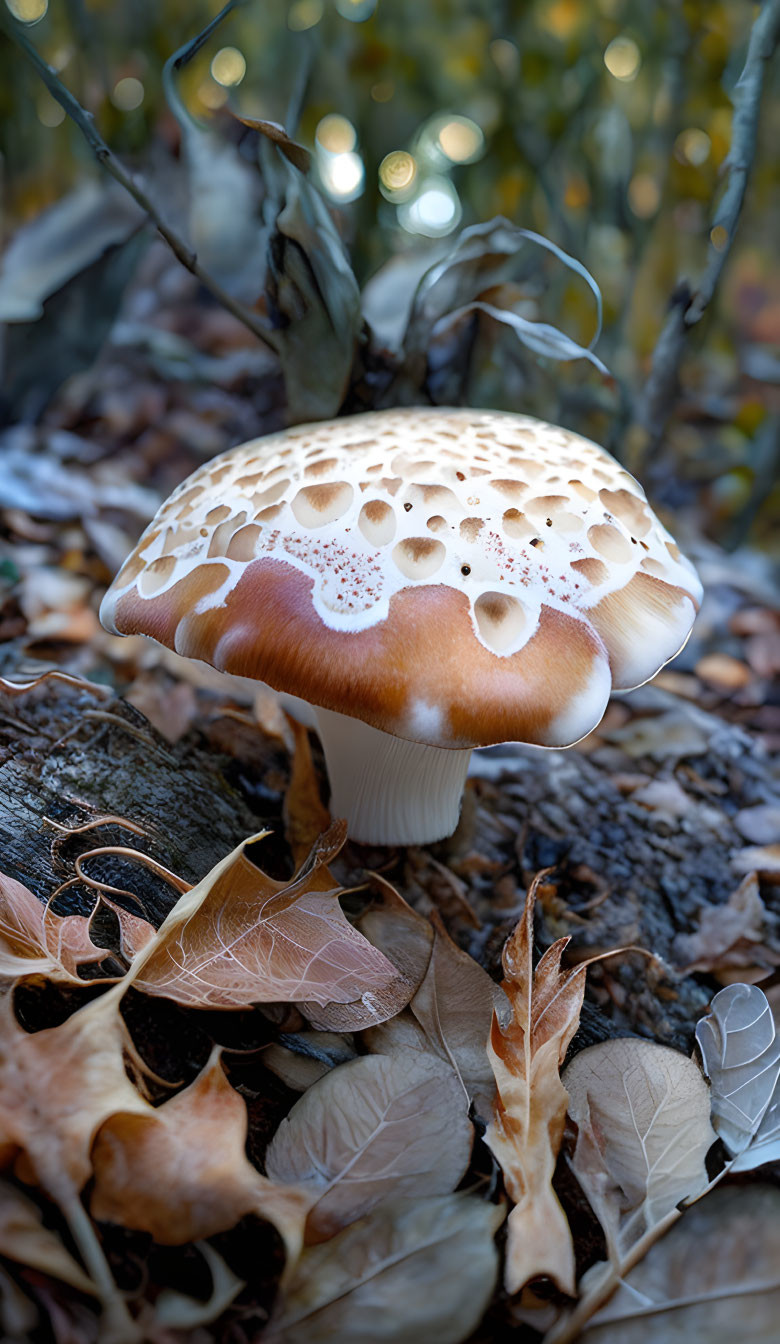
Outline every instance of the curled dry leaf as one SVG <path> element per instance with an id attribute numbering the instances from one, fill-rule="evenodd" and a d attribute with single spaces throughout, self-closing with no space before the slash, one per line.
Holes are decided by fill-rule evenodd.
<path id="1" fill-rule="evenodd" d="M 532 962 L 533 910 L 540 874 L 528 890 L 524 913 L 503 952 L 503 987 L 512 1010 L 505 1026 L 494 1012 L 488 1051 L 497 1086 L 497 1095 L 485 1140 L 502 1168 L 506 1188 L 515 1205 L 509 1216 L 505 1283 L 508 1293 L 517 1292 L 530 1278 L 550 1276 L 564 1292 L 574 1293 L 574 1251 L 568 1224 L 551 1184 L 563 1134 L 568 1097 L 558 1071 L 578 1025 L 585 985 L 586 965 L 562 972 L 560 962 L 568 940 L 563 938 L 547 949 L 534 971 Z"/>
<path id="2" fill-rule="evenodd" d="M 395 967 L 348 923 L 338 902 L 338 890 L 325 867 L 342 846 L 346 832 L 343 823 L 337 823 L 321 838 L 294 878 L 287 883 L 274 881 L 256 867 L 245 854 L 245 846 L 261 836 L 243 842 L 190 891 L 180 898 L 152 941 L 137 958 L 126 981 L 146 993 L 170 997 L 183 1004 L 199 1007 L 241 1007 L 256 1003 L 308 999 L 318 1004 L 347 1003 L 367 996 L 382 997 L 399 978 Z"/>
<path id="3" fill-rule="evenodd" d="M 60 917 L 43 904 L 22 884 L 0 873 L 0 976 L 15 978 L 37 973 L 51 979 L 71 983 L 85 983 L 77 974 L 77 966 L 101 961 L 106 955 L 105 949 L 97 947 L 92 943 L 89 931 L 90 918 L 74 915 Z"/>
<path id="4" fill-rule="evenodd" d="M 694 1207 L 656 1244 L 626 1278 L 608 1304 L 581 1335 L 582 1344 L 685 1344 L 704 1339 L 709 1344 L 732 1344 L 736 1339 L 756 1344 L 775 1344 L 780 1302 L 780 1192 L 772 1186 L 729 1187 L 714 1191 Z"/>
<path id="5" fill-rule="evenodd" d="M 88 1275 L 67 1250 L 55 1232 L 44 1226 L 42 1213 L 36 1204 L 17 1188 L 5 1182 L 0 1182 L 0 1254 L 20 1264 L 27 1266 L 57 1279 L 90 1296 L 95 1296 L 95 1287 Z"/>
<path id="6" fill-rule="evenodd" d="M 674 956 L 684 975 L 702 971 L 717 974 L 733 972 L 734 968 L 756 968 L 755 979 L 761 978 L 760 969 L 765 975 L 780 962 L 780 953 L 768 935 L 769 914 L 761 897 L 756 872 L 750 872 L 732 893 L 725 905 L 703 907 L 699 912 L 699 924 L 695 933 L 680 935 L 674 942 Z"/>
<path id="7" fill-rule="evenodd" d="M 493 1293 L 499 1263 L 493 1238 L 504 1217 L 504 1210 L 470 1195 L 450 1195 L 422 1200 L 401 1200 L 384 1204 L 325 1243 L 305 1250 L 294 1272 L 278 1312 L 263 1338 L 270 1344 L 365 1344 L 368 1340 L 394 1344 L 458 1344 L 469 1337 L 481 1319 Z"/>
<path id="8" fill-rule="evenodd" d="M 108 1118 L 99 1130 L 92 1151 L 95 1182 L 90 1210 L 95 1218 L 150 1233 L 159 1244 L 182 1245 L 232 1228 L 245 1214 L 253 1213 L 273 1223 L 283 1237 L 290 1259 L 296 1256 L 300 1247 L 308 1202 L 294 1191 L 279 1187 L 256 1171 L 246 1158 L 247 1116 L 245 1103 L 226 1078 L 217 1048 L 206 1066 L 193 1083 L 159 1107 L 140 1113 L 119 1112 Z"/>
<path id="9" fill-rule="evenodd" d="M 714 1126 L 732 1156 L 743 1153 L 749 1146 L 760 1125 L 776 1091 L 780 1074 L 780 1039 L 777 1035 L 770 1006 L 763 991 L 755 985 L 735 984 L 723 989 L 713 998 L 709 1014 L 696 1025 L 696 1038 L 702 1057 L 704 1070 L 712 1085 L 712 1113 Z"/>
<path id="10" fill-rule="evenodd" d="M 282 1122 L 266 1153 L 266 1171 L 279 1184 L 298 1184 L 309 1192 L 310 1211 L 307 1227 L 307 1240 L 320 1240 L 330 1236 L 390 1197 L 446 1194 L 455 1188 L 469 1165 L 473 1133 L 459 1084 L 449 1065 L 414 1051 L 400 1051 L 390 1056 L 363 1056 L 336 1068 L 307 1090 Z"/>
<path id="11" fill-rule="evenodd" d="M 408 1003 L 422 981 L 430 958 L 433 934 L 430 923 L 416 912 L 384 878 L 371 873 L 371 886 L 378 889 L 381 900 L 367 909 L 356 922 L 357 928 L 369 941 L 397 970 L 397 977 L 378 995 L 373 991 L 363 994 L 358 1001 L 346 1004 L 332 1003 L 323 1007 L 305 1001 L 299 1005 L 312 1025 L 320 1030 L 345 1032 L 369 1029 L 395 1018 Z"/>

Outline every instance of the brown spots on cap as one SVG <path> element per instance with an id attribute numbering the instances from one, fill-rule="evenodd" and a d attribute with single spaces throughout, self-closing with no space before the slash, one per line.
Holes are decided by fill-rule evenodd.
<path id="1" fill-rule="evenodd" d="M 573 571 L 584 576 L 592 586 L 598 586 L 606 582 L 609 577 L 609 570 L 607 564 L 595 557 L 587 557 L 572 562 L 571 567 Z"/>
<path id="2" fill-rule="evenodd" d="M 675 562 L 679 562 L 682 558 L 681 552 L 675 542 L 671 541 L 666 541 L 666 548 L 670 556 Z"/>
<path id="3" fill-rule="evenodd" d="M 252 561 L 256 555 L 257 545 L 262 529 L 258 526 L 251 523 L 238 529 L 232 537 L 227 547 L 226 555 L 228 559 L 244 562 Z"/>
<path id="4" fill-rule="evenodd" d="M 512 539 L 523 541 L 534 535 L 536 530 L 523 513 L 513 507 L 503 513 L 502 520 L 503 532 Z"/>
<path id="5" fill-rule="evenodd" d="M 456 494 L 448 487 L 438 483 L 428 484 L 415 482 L 409 485 L 404 494 L 405 501 L 415 505 L 419 504 L 428 509 L 460 515 L 462 508 Z"/>
<path id="6" fill-rule="evenodd" d="M 622 588 L 605 596 L 588 613 L 589 619 L 604 641 L 609 657 L 615 688 L 630 689 L 649 679 L 680 649 L 689 631 L 695 611 L 691 598 L 680 589 L 640 571 Z"/>
<path id="7" fill-rule="evenodd" d="M 446 550 L 442 542 L 428 537 L 410 537 L 399 541 L 392 551 L 393 559 L 401 572 L 408 578 L 414 580 L 422 580 L 430 577 L 441 567 L 446 555 Z"/>
<path id="8" fill-rule="evenodd" d="M 462 520 L 459 526 L 459 533 L 461 538 L 467 542 L 472 543 L 476 541 L 480 532 L 484 526 L 484 520 L 477 517 L 470 517 Z"/>
<path id="9" fill-rule="evenodd" d="M 225 556 L 234 533 L 247 521 L 247 514 L 243 511 L 221 523 L 213 530 L 207 553 L 209 558 Z"/>
<path id="10" fill-rule="evenodd" d="M 427 520 L 426 526 L 432 533 L 443 533 L 451 530 L 451 526 L 442 515 L 434 515 Z"/>
<path id="11" fill-rule="evenodd" d="M 665 565 L 661 562 L 647 555 L 642 561 L 640 568 L 654 577 L 666 581 L 669 577 L 669 573 Z"/>
<path id="12" fill-rule="evenodd" d="M 569 533 L 581 530 L 583 523 L 583 519 L 570 511 L 571 500 L 567 496 L 555 495 L 546 495 L 531 498 L 525 502 L 525 511 L 537 527 L 542 525 L 555 527 L 560 532 Z"/>
<path id="13" fill-rule="evenodd" d="M 226 505 L 220 505 L 208 511 L 205 517 L 205 525 L 210 528 L 214 527 L 229 517 L 231 513 L 231 509 Z"/>
<path id="14" fill-rule="evenodd" d="M 651 519 L 644 501 L 624 488 L 613 490 L 603 489 L 599 490 L 599 500 L 610 513 L 626 526 L 630 533 L 638 538 L 646 535 L 651 526 Z"/>
<path id="15" fill-rule="evenodd" d="M 523 504 L 528 491 L 528 487 L 524 482 L 510 479 L 492 479 L 489 484 L 500 494 L 514 505 Z"/>
<path id="16" fill-rule="evenodd" d="M 590 527 L 587 534 L 588 539 L 593 546 L 607 561 L 620 564 L 628 562 L 632 557 L 632 549 L 631 544 L 627 539 L 617 528 L 610 524 L 599 524 Z"/>
<path id="17" fill-rule="evenodd" d="M 255 492 L 252 497 L 251 503 L 253 508 L 257 510 L 277 502 L 285 495 L 291 483 L 289 477 L 285 477 L 280 480 L 265 490 Z"/>
<path id="18" fill-rule="evenodd" d="M 372 499 L 365 502 L 361 509 L 358 520 L 359 529 L 365 538 L 372 544 L 378 547 L 385 545 L 393 539 L 396 529 L 395 511 L 385 500 Z"/>
<path id="19" fill-rule="evenodd" d="M 474 614 L 480 634 L 485 644 L 496 653 L 503 653 L 522 637 L 527 625 L 527 615 L 521 604 L 513 597 L 503 593 L 490 591 L 481 593 L 474 605 Z"/>
<path id="20" fill-rule="evenodd" d="M 587 502 L 590 502 L 596 498 L 596 492 L 576 477 L 568 482 L 573 491 Z"/>
<path id="21" fill-rule="evenodd" d="M 147 597 L 159 592 L 168 582 L 176 569 L 176 559 L 171 556 L 164 556 L 153 561 L 145 567 L 138 580 L 137 587 L 142 596 Z"/>
<path id="22" fill-rule="evenodd" d="M 303 475 L 308 478 L 318 479 L 333 473 L 338 466 L 338 459 L 334 457 L 330 457 L 312 461 L 304 468 Z"/>
<path id="23" fill-rule="evenodd" d="M 255 521 L 263 525 L 267 525 L 272 522 L 278 519 L 283 512 L 283 506 L 280 504 L 274 504 L 259 511 L 254 515 Z"/>
<path id="24" fill-rule="evenodd" d="M 388 493 L 392 496 L 395 496 L 403 483 L 402 478 L 398 476 L 392 477 L 382 477 L 378 484 Z"/>
<path id="25" fill-rule="evenodd" d="M 336 521 L 346 513 L 351 505 L 354 494 L 353 486 L 344 480 L 301 487 L 293 499 L 291 506 L 296 520 L 304 527 L 320 527 Z"/>

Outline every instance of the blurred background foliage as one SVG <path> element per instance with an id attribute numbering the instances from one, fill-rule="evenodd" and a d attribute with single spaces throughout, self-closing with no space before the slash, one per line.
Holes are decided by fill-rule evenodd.
<path id="1" fill-rule="evenodd" d="M 365 311 L 388 341 L 422 271 L 451 246 L 461 228 L 501 215 L 554 241 L 588 268 L 604 295 L 604 330 L 596 351 L 615 377 L 607 380 L 585 362 L 542 367 L 540 392 L 487 319 L 473 319 L 462 399 L 560 417 L 606 443 L 675 507 L 697 507 L 708 530 L 732 547 L 750 537 L 763 546 L 778 545 L 780 498 L 776 481 L 780 408 L 780 283 L 774 246 L 780 209 L 778 69 L 767 72 L 757 151 L 739 231 L 713 305 L 688 345 L 679 403 L 654 462 L 644 462 L 635 409 L 666 310 L 679 279 L 700 274 L 708 248 L 727 245 L 711 227 L 712 205 L 731 143 L 732 100 L 757 7 L 740 0 L 356 0 L 268 0 L 239 4 L 183 70 L 176 85 L 181 106 L 164 93 L 165 61 L 215 16 L 216 6 L 179 0 L 2 0 L 127 165 L 144 173 L 150 194 L 226 287 L 263 312 L 263 259 L 254 257 L 264 190 L 256 140 L 233 116 L 278 121 L 313 152 L 312 177 L 328 201 L 361 288 L 367 284 Z M 82 136 L 9 41 L 0 46 L 4 241 L 100 170 Z M 586 346 L 595 330 L 593 297 L 578 276 L 538 256 L 514 277 L 520 312 L 555 325 Z M 446 340 L 437 357 L 443 368 L 457 367 L 460 347 Z M 560 381 L 568 390 L 562 406 L 551 396 Z"/>

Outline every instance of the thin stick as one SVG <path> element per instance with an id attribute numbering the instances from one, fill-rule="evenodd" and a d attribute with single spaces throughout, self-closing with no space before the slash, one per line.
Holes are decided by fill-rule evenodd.
<path id="1" fill-rule="evenodd" d="M 86 111 L 60 80 L 53 69 L 44 61 L 19 24 L 2 8 L 0 12 L 0 24 L 34 67 L 51 94 L 83 134 L 98 161 L 106 170 L 133 198 L 148 216 L 182 265 L 193 274 L 221 305 L 273 351 L 278 352 L 279 346 L 273 331 L 260 322 L 255 315 L 232 297 L 200 266 L 196 255 L 169 226 L 137 180 L 126 169 L 97 131 L 91 114 Z"/>
<path id="2" fill-rule="evenodd" d="M 712 300 L 735 236 L 756 151 L 759 112 L 766 69 L 780 39 L 780 0 L 766 0 L 752 27 L 744 68 L 734 90 L 733 105 L 732 144 L 724 166 L 728 182 L 713 217 L 707 263 L 698 283 L 694 287 L 680 280 L 672 297 L 669 313 L 656 343 L 651 370 L 637 414 L 638 423 L 647 431 L 649 440 L 646 450 L 660 441 L 674 404 L 680 366 L 689 330 L 698 323 Z"/>

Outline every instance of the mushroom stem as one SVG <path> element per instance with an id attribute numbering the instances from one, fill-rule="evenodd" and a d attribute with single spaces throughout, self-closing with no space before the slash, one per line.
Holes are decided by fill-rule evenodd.
<path id="1" fill-rule="evenodd" d="M 343 714 L 317 707 L 315 711 L 331 784 L 331 814 L 346 819 L 351 840 L 383 845 L 428 843 L 450 835 L 456 827 L 472 749 L 447 749 L 399 738 Z"/>

